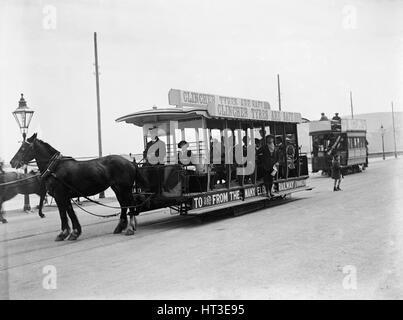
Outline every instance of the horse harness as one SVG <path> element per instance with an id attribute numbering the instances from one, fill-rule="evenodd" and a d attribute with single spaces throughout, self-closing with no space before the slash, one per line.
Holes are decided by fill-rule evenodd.
<path id="1" fill-rule="evenodd" d="M 137 205 L 133 206 L 121 207 L 111 206 L 107 205 L 81 194 L 78 190 L 61 179 L 53 172 L 57 167 L 60 161 L 64 158 L 59 151 L 53 155 L 49 161 L 49 164 L 46 169 L 41 175 L 43 181 L 51 176 L 60 183 L 70 190 L 76 193 L 78 197 L 82 197 L 93 203 L 109 208 L 116 209 L 128 209 L 133 208 L 137 209 L 145 205 L 150 199 L 153 194 L 151 194 L 141 203 Z M 104 218 L 115 217 L 121 213 L 112 214 L 108 215 L 101 215 L 95 214 L 83 208 L 77 202 L 73 200 L 73 203 L 85 212 L 91 215 Z M 69 160 L 73 158 L 67 157 Z"/>

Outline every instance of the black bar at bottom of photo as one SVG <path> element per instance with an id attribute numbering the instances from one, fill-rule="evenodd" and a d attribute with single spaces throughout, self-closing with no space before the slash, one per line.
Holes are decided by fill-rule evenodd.
<path id="1" fill-rule="evenodd" d="M 106 317 L 110 315 L 132 319 L 149 319 L 153 320 L 174 319 L 263 319 L 295 316 L 311 316 L 318 315 L 322 317 L 331 314 L 332 316 L 361 315 L 366 312 L 371 312 L 374 307 L 384 311 L 384 302 L 389 310 L 394 302 L 388 301 L 379 302 L 348 300 L 349 301 L 311 300 L 307 301 L 303 300 L 88 300 L 44 301 L 0 301 L 0 308 L 10 308 L 15 316 L 25 312 L 32 318 L 37 313 L 42 318 L 48 316 L 55 317 L 64 309 L 68 315 L 76 310 L 82 316 L 86 310 L 92 317 L 99 316 Z"/>

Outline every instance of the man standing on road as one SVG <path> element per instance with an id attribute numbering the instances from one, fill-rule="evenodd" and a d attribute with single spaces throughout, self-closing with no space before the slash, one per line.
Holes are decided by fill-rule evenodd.
<path id="1" fill-rule="evenodd" d="M 341 180 L 343 176 L 341 171 L 340 158 L 339 154 L 336 154 L 332 162 L 332 166 L 331 169 L 332 173 L 332 177 L 334 180 L 334 187 L 333 191 L 341 191 L 340 186 Z"/>

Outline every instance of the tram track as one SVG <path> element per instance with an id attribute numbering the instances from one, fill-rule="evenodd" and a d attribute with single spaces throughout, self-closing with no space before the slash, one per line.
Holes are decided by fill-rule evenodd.
<path id="1" fill-rule="evenodd" d="M 155 226 L 173 223 L 173 227 L 179 227 L 181 222 L 192 219 L 196 219 L 198 217 L 190 216 L 180 216 L 174 220 L 170 217 L 166 218 L 162 221 L 158 221 L 144 224 L 139 223 L 137 227 L 141 227 L 141 231 L 130 237 L 127 237 L 122 234 L 120 235 L 104 234 L 94 235 L 89 238 L 85 239 L 86 241 L 101 238 L 107 236 L 116 237 L 116 240 L 106 244 L 105 243 L 76 250 L 72 250 L 71 252 L 64 252 L 61 254 L 49 256 L 45 258 L 13 266 L 9 266 L 6 268 L 1 268 L 0 272 L 22 266 L 38 263 L 49 260 L 95 249 L 114 245 L 146 236 L 153 235 L 153 234 L 166 231 L 166 229 L 162 230 L 154 230 L 152 233 L 148 228 Z M 7 259 L 7 260 L 28 254 L 33 254 L 37 252 L 45 251 L 51 249 L 57 249 L 61 246 L 50 245 L 38 248 L 31 248 L 27 250 L 11 253 L 9 253 L 5 256 L 0 257 L 0 259 Z M 81 241 L 74 242 L 70 242 L 66 240 L 62 246 L 78 245 Z M 57 231 L 49 231 L 34 235 L 32 237 L 57 232 Z M 86 225 L 88 227 L 95 226 L 106 222 L 95 223 Z M 27 238 L 21 237 L 18 239 L 13 240 L 22 240 Z M 143 233 L 143 230 L 148 230 L 148 233 Z M 3 240 L 2 242 L 7 242 Z"/>
<path id="2" fill-rule="evenodd" d="M 129 241 L 151 236 L 163 232 L 184 226 L 183 222 L 194 220 L 193 224 L 200 225 L 200 218 L 206 224 L 217 220 L 218 219 L 229 218 L 229 213 L 222 211 L 216 214 L 172 216 L 168 216 L 156 221 L 147 222 L 143 223 L 139 222 L 138 227 L 140 231 L 137 231 L 135 235 L 131 237 L 127 237 L 122 235 L 112 235 L 112 233 L 93 235 L 88 238 L 83 238 L 86 242 L 101 238 L 109 239 L 117 237 L 116 239 L 108 243 L 95 244 L 85 247 L 77 247 L 82 241 L 72 242 L 66 241 L 57 246 L 50 240 L 51 245 L 44 246 L 37 248 L 32 248 L 17 252 L 8 252 L 6 256 L 0 257 L 0 259 L 6 259 L 7 263 L 5 268 L 0 268 L 0 272 L 2 272 L 16 268 L 39 263 L 50 260 L 73 255 L 79 253 L 120 244 Z M 61 248 L 61 246 L 70 248 L 73 246 L 77 248 L 68 252 L 64 251 L 63 253 L 51 255 L 31 261 L 20 264 L 10 265 L 10 260 L 29 254 L 35 256 L 35 253 Z M 20 240 L 33 239 L 44 235 L 58 232 L 58 230 L 51 230 L 29 235 L 25 235 L 8 239 L 1 240 L 0 243 L 17 242 Z M 266 209 L 282 204 L 291 203 L 297 199 L 283 199 L 280 203 L 274 202 L 266 205 Z M 88 229 L 103 224 L 109 223 L 111 221 L 101 221 L 82 225 Z M 246 210 L 240 215 L 259 212 L 260 210 Z M 155 226 L 160 226 L 162 225 L 168 225 L 170 229 L 154 229 Z"/>

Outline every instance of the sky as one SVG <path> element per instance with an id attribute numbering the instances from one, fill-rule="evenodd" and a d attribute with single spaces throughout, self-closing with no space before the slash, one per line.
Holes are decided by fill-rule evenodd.
<path id="1" fill-rule="evenodd" d="M 167 1 L 146 0 L 124 1 L 114 0 L 71 0 L 67 1 L 43 0 L 0 0 L 0 157 L 8 162 L 18 149 L 21 137 L 18 127 L 11 113 L 18 106 L 19 94 L 23 92 L 29 107 L 36 110 L 28 134 L 37 132 L 40 138 L 48 142 L 63 154 L 76 157 L 93 156 L 98 154 L 93 35 L 94 30 L 98 35 L 102 121 L 103 154 L 116 154 L 139 153 L 143 150 L 142 130 L 126 123 L 116 123 L 115 119 L 123 115 L 157 106 L 165 108 L 168 104 L 168 90 L 172 88 L 269 101 L 273 110 L 278 108 L 277 85 L 276 75 L 280 73 L 282 110 L 300 112 L 302 116 L 312 120 L 318 119 L 321 111 L 331 115 L 338 111 L 342 116 L 350 113 L 349 91 L 353 91 L 353 104 L 355 114 L 388 111 L 393 99 L 396 111 L 403 111 L 403 0 L 338 1 L 324 0 L 291 1 L 225 0 L 171 0 Z"/>

